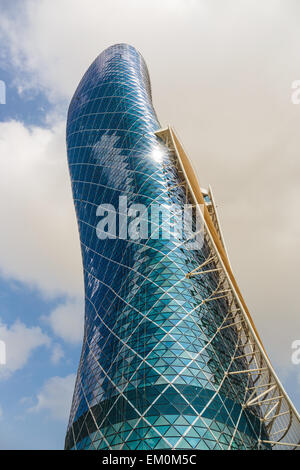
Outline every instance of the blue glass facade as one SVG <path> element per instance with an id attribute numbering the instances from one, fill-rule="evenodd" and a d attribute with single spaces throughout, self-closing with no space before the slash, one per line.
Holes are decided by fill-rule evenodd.
<path id="1" fill-rule="evenodd" d="M 85 333 L 65 445 L 66 449 L 228 449 L 255 449 L 266 435 L 258 407 L 242 408 L 252 384 L 247 374 L 227 375 L 233 355 L 242 357 L 236 327 L 219 330 L 230 308 L 226 297 L 203 303 L 217 291 L 219 280 L 212 261 L 209 266 L 213 271 L 204 277 L 188 279 L 186 275 L 206 260 L 210 252 L 206 241 L 199 250 L 189 250 L 184 241 L 149 237 L 145 239 L 114 238 L 100 239 L 96 230 L 99 219 L 96 208 L 103 203 L 119 208 L 119 196 L 126 196 L 129 204 L 144 204 L 148 209 L 153 203 L 182 206 L 186 201 L 186 193 L 172 153 L 155 135 L 160 126 L 152 104 L 150 84 L 147 68 L 141 55 L 131 45 L 119 44 L 109 48 L 97 57 L 80 82 L 69 108 L 67 131 L 68 158 L 74 199 L 80 235 L 85 283 Z M 235 367 L 247 369 L 245 358 L 236 359 Z"/>

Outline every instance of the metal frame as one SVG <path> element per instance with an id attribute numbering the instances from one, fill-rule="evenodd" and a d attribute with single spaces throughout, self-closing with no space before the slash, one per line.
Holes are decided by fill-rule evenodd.
<path id="1" fill-rule="evenodd" d="M 203 302 L 227 298 L 231 307 L 226 318 L 230 323 L 220 326 L 217 331 L 220 335 L 225 328 L 234 328 L 238 335 L 239 347 L 243 354 L 232 357 L 231 370 L 224 374 L 232 379 L 238 374 L 247 374 L 253 386 L 246 388 L 249 393 L 242 406 L 250 411 L 259 408 L 261 422 L 265 425 L 269 439 L 260 441 L 259 444 L 269 445 L 272 449 L 281 449 L 296 450 L 300 449 L 300 416 L 284 389 L 274 370 L 266 353 L 253 321 L 232 272 L 211 188 L 207 191 L 200 188 L 197 178 L 190 161 L 173 129 L 169 126 L 164 129 L 158 130 L 156 134 L 174 154 L 179 171 L 183 174 L 187 192 L 194 203 L 203 222 L 205 239 L 210 249 L 210 253 L 205 262 L 192 271 L 186 274 L 187 278 L 214 273 L 219 276 L 219 285 L 213 296 L 203 300 Z M 249 368 L 239 370 L 235 361 L 242 358 L 246 359 Z M 209 195 L 210 203 L 206 204 L 204 196 Z M 204 211 L 199 210 L 199 205 L 204 206 Z"/>

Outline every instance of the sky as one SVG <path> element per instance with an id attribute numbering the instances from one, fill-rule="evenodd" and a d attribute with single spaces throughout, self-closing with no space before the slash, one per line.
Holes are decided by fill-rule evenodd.
<path id="1" fill-rule="evenodd" d="M 291 100 L 293 82 L 300 79 L 300 34 L 299 23 L 300 3 L 296 0 L 82 0 L 0 0 L 0 79 L 6 84 L 6 104 L 0 104 L 0 339 L 7 345 L 7 364 L 0 367 L 0 449 L 62 449 L 82 340 L 83 324 L 83 283 L 79 240 L 67 165 L 65 133 L 67 107 L 78 83 L 92 61 L 105 47 L 122 42 L 132 44 L 142 53 L 149 68 L 154 105 L 162 126 L 172 125 L 181 139 L 197 173 L 201 187 L 212 185 L 233 270 L 269 356 L 286 390 L 300 411 L 300 365 L 292 363 L 292 343 L 300 338 L 300 319 L 298 302 L 300 250 L 300 226 L 298 205 L 300 198 L 300 135 L 299 131 L 300 107 Z"/>

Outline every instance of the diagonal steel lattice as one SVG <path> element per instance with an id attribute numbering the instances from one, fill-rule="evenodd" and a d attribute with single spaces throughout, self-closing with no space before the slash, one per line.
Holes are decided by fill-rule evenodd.
<path id="1" fill-rule="evenodd" d="M 65 449 L 270 449 L 274 448 L 295 449 L 300 447 L 300 431 L 299 416 L 280 383 L 269 361 L 231 270 L 211 189 L 205 190 L 200 188 L 186 153 L 172 128 L 161 129 L 152 102 L 149 75 L 143 58 L 131 45 L 119 44 L 107 49 L 97 57 L 80 82 L 69 108 L 67 130 L 68 158 L 81 244 L 86 297 L 84 338 L 65 445 Z M 198 249 L 190 250 L 186 239 L 151 237 L 145 239 L 115 238 L 100 239 L 97 235 L 97 209 L 102 203 L 117 208 L 121 196 L 126 196 L 129 204 L 142 204 L 149 209 L 155 204 L 165 206 L 190 204 L 201 219 L 202 242 Z M 174 212 L 172 218 L 174 226 L 180 224 L 179 215 Z M 157 232 L 164 228 L 165 220 L 157 224 Z"/>

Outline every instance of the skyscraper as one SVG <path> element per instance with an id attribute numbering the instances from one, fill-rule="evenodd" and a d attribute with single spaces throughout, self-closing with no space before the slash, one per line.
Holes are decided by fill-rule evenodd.
<path id="1" fill-rule="evenodd" d="M 80 82 L 69 108 L 67 130 L 68 158 L 81 243 L 85 288 L 85 328 L 83 345 L 66 439 L 66 449 L 245 449 L 297 448 L 300 441 L 299 417 L 276 376 L 265 352 L 231 270 L 219 223 L 211 189 L 200 188 L 186 153 L 172 128 L 161 129 L 152 104 L 150 81 L 144 60 L 136 49 L 126 44 L 117 44 L 107 49 L 96 58 Z M 181 209 L 190 207 L 190 234 L 199 233 L 197 244 L 191 248 L 191 238 L 180 232 L 178 236 L 167 236 L 166 224 L 176 232 L 183 220 Z M 170 218 L 162 212 L 154 219 L 152 208 L 158 206 L 169 210 Z M 203 223 L 198 230 L 198 218 Z"/>

